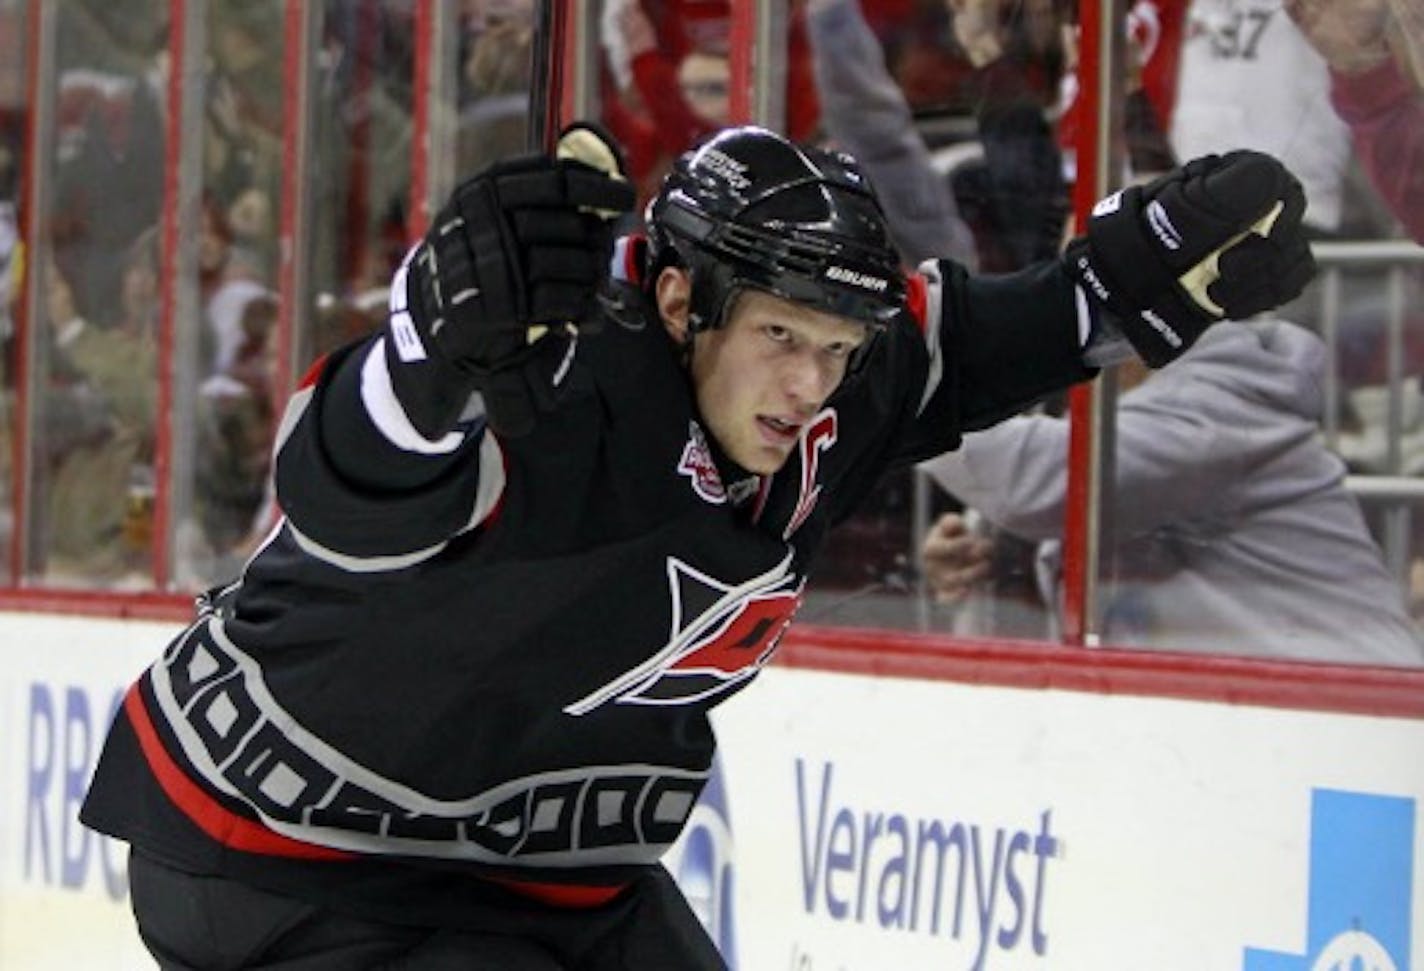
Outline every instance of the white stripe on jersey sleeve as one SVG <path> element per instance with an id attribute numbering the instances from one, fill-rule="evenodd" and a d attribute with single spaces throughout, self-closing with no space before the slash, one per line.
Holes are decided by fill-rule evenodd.
<path id="1" fill-rule="evenodd" d="M 1080 286 L 1074 285 L 1075 308 L 1077 319 L 1079 343 L 1079 348 L 1086 348 L 1092 336 L 1093 330 L 1093 319 L 1086 295 Z"/>
<path id="2" fill-rule="evenodd" d="M 497 437 L 489 432 L 482 436 L 479 453 L 479 480 L 474 504 L 469 518 L 459 532 L 464 533 L 479 526 L 492 515 L 502 499 L 506 483 L 505 461 Z"/>
<path id="3" fill-rule="evenodd" d="M 437 555 L 449 544 L 445 541 L 406 553 L 369 556 L 352 555 L 330 548 L 303 533 L 287 518 L 278 524 L 278 529 L 285 527 L 303 552 L 316 559 L 350 573 L 374 573 L 400 570 L 420 563 Z M 480 473 L 478 485 L 469 517 L 456 531 L 456 535 L 465 533 L 481 525 L 494 512 L 502 497 L 506 481 L 503 457 L 495 435 L 482 435 L 479 458 Z"/>
<path id="4" fill-rule="evenodd" d="M 297 389 L 289 399 L 276 433 L 271 454 L 274 458 L 278 455 L 309 406 L 315 388 L 309 384 Z"/>
<path id="5" fill-rule="evenodd" d="M 364 557 L 342 553 L 325 546 L 298 530 L 291 521 L 287 519 L 285 526 L 301 550 L 311 557 L 350 573 L 374 573 L 398 570 L 412 566 L 431 558 L 443 550 L 448 543 L 443 541 L 433 546 L 407 553 Z"/>
<path id="6" fill-rule="evenodd" d="M 920 265 L 919 272 L 926 281 L 926 302 L 923 334 L 930 357 L 930 364 L 925 386 L 916 415 L 921 413 L 940 386 L 944 376 L 944 363 L 941 333 L 945 325 L 942 320 L 943 282 L 937 259 L 929 259 Z"/>
<path id="7" fill-rule="evenodd" d="M 395 394 L 386 362 L 385 336 L 373 342 L 362 367 L 361 380 L 361 398 L 366 410 L 374 425 L 390 443 L 404 451 L 430 455 L 441 455 L 453 453 L 464 441 L 464 435 L 457 431 L 450 432 L 435 441 L 424 438 L 413 426 Z"/>
<path id="8" fill-rule="evenodd" d="M 623 282 L 629 282 L 630 276 L 628 272 L 629 260 L 629 249 L 632 245 L 632 240 L 626 236 L 621 236 L 616 239 L 610 256 L 609 271 L 611 279 Z"/>

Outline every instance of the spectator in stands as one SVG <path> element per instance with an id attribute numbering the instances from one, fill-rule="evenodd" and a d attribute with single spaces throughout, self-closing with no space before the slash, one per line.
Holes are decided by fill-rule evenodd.
<path id="1" fill-rule="evenodd" d="M 458 160 L 464 170 L 477 170 L 497 160 L 520 153 L 526 148 L 531 80 L 531 52 L 533 33 L 533 12 L 531 0 L 481 0 L 466 6 L 462 39 L 465 44 L 460 104 Z"/>
<path id="2" fill-rule="evenodd" d="M 679 90 L 692 113 L 701 121 L 715 127 L 728 125 L 730 118 L 730 64 L 726 54 L 694 50 L 684 57 L 678 67 L 677 77 Z"/>
<path id="3" fill-rule="evenodd" d="M 1424 6 L 1404 0 L 1289 0 L 1284 7 L 1310 44 L 1328 63 L 1330 100 L 1337 114 L 1347 124 L 1359 159 L 1382 198 L 1415 242 L 1424 243 L 1424 87 Z"/>
<path id="4" fill-rule="evenodd" d="M 142 515 L 142 510 L 127 508 L 128 493 L 134 482 L 151 481 L 156 403 L 156 331 L 133 328 L 127 322 L 148 309 L 145 299 L 156 290 L 151 233 L 126 253 L 121 326 L 97 327 L 78 312 L 68 281 L 53 263 L 47 270 L 46 331 L 51 338 L 49 378 L 44 398 L 46 460 L 40 470 L 46 513 L 42 545 L 49 575 L 60 582 L 114 584 L 144 570 L 148 555 L 147 534 L 130 514 Z"/>
<path id="5" fill-rule="evenodd" d="M 281 31 L 280 12 L 268 4 L 218 4 L 213 9 L 209 43 L 212 71 L 206 83 L 205 118 L 204 187 L 222 209 L 236 244 L 255 265 L 266 269 L 275 259 L 275 237 L 272 199 L 278 188 L 282 163 L 283 99 L 280 45 L 270 44 L 270 37 Z"/>
<path id="6" fill-rule="evenodd" d="M 1319 438 L 1325 353 L 1320 339 L 1291 323 L 1271 321 L 1220 324 L 1181 359 L 1177 367 L 1150 375 L 1126 365 L 1132 377 L 1118 407 L 1113 520 L 1116 541 L 1107 551 L 1119 574 L 1105 595 L 1104 636 L 1117 645 L 1266 655 L 1279 658 L 1413 665 L 1424 663 L 1424 644 L 1405 611 L 1399 581 L 1389 575 L 1354 498 L 1344 488 L 1345 465 Z M 1063 419 L 1033 414 L 967 437 L 961 450 L 923 464 L 938 484 L 1006 531 L 1040 543 L 1045 592 L 1055 604 L 1057 554 L 1066 501 L 1068 422 Z M 966 535 L 962 522 L 949 518 L 932 529 L 922 549 L 929 584 L 951 600 L 982 578 L 987 548 Z"/>
<path id="7" fill-rule="evenodd" d="M 1285 9 L 1329 66 L 1330 99 L 1336 113 L 1347 124 L 1359 161 L 1384 203 L 1414 241 L 1424 244 L 1424 7 L 1409 0 L 1288 0 Z M 1398 390 L 1404 399 L 1405 428 L 1391 469 L 1391 447 L 1386 438 L 1387 422 L 1362 413 L 1367 402 L 1386 400 L 1390 390 L 1384 383 L 1357 389 L 1350 395 L 1357 432 L 1340 437 L 1340 447 L 1361 469 L 1410 474 L 1418 468 L 1424 422 L 1407 402 L 1419 400 L 1417 373 Z M 1411 612 L 1424 623 L 1424 559 L 1416 544 L 1410 576 Z M 1405 355 L 1409 370 L 1417 372 L 1419 361 L 1417 321 L 1406 322 Z M 1374 319 L 1354 329 L 1375 336 L 1387 329 Z M 1416 516 L 1415 543 L 1424 538 Z M 1406 306 L 1417 307 L 1419 303 L 1406 297 Z M 1418 274 L 1411 284 L 1418 293 Z"/>
<path id="8" fill-rule="evenodd" d="M 1180 156 L 1171 149 L 1167 134 L 1172 124 L 1177 96 L 1180 55 L 1185 16 L 1189 0 L 1136 0 L 1128 10 L 1125 29 L 1127 44 L 1124 62 L 1123 102 L 1123 126 L 1128 165 L 1135 178 L 1150 177 L 1172 168 Z M 1063 25 L 1064 69 L 1057 108 L 1057 137 L 1065 158 L 1065 178 L 1071 183 L 1076 177 L 1076 145 L 1083 125 L 1078 76 L 1079 29 L 1076 23 Z"/>
<path id="9" fill-rule="evenodd" d="M 201 385 L 197 413 L 196 511 L 202 539 L 213 562 L 203 572 L 209 581 L 235 573 L 266 530 L 261 514 L 267 495 L 269 460 L 274 431 L 273 388 L 271 382 L 277 302 L 271 295 L 250 301 L 243 310 L 241 320 L 243 339 L 227 369 L 210 377 Z"/>
<path id="10" fill-rule="evenodd" d="M 157 222 L 162 193 L 164 130 L 157 79 L 71 68 L 60 77 L 57 110 L 57 156 L 54 177 L 54 205 L 50 228 L 55 260 L 71 288 L 77 312 L 96 326 L 110 327 L 121 304 L 119 293 L 125 253 L 141 234 Z"/>
<path id="11" fill-rule="evenodd" d="M 196 453 L 192 515 L 179 523 L 177 567 L 184 583 L 204 585 L 232 570 L 231 551 L 245 547 L 255 513 L 264 495 L 268 451 L 275 431 L 271 401 L 274 362 L 269 349 L 277 306 L 275 293 L 261 280 L 258 267 L 235 247 L 225 209 L 210 192 L 203 197 L 197 255 L 202 322 L 199 338 L 201 366 L 197 396 L 189 405 L 196 419 Z"/>
<path id="12" fill-rule="evenodd" d="M 121 281 L 120 304 L 117 329 L 133 338 L 156 342 L 158 335 L 161 304 L 159 231 L 156 225 L 141 234 L 125 255 Z"/>
<path id="13" fill-rule="evenodd" d="M 1350 155 L 1349 132 L 1328 105 L 1329 81 L 1325 62 L 1275 0 L 1192 0 L 1183 42 L 1176 103 L 1171 128 L 1171 143 L 1179 159 L 1234 148 L 1250 148 L 1277 154 L 1305 185 L 1308 207 L 1305 221 L 1319 233 L 1333 233 L 1342 225 L 1344 178 Z"/>
<path id="14" fill-rule="evenodd" d="M 860 159 L 879 194 L 894 241 L 906 263 L 912 266 L 935 256 L 947 256 L 974 267 L 977 263 L 974 238 L 960 214 L 948 180 L 936 167 L 927 144 L 915 126 L 910 106 L 903 92 L 890 75 L 878 40 L 864 16 L 859 0 L 810 0 L 807 9 L 807 26 L 824 127 L 834 144 Z"/>
<path id="15" fill-rule="evenodd" d="M 640 187 L 640 199 L 650 195 L 673 158 L 712 133 L 727 121 L 704 109 L 700 114 L 679 83 L 679 73 L 686 59 L 697 56 L 724 59 L 729 55 L 730 6 L 727 0 L 610 0 L 604 7 L 601 32 L 610 82 L 605 92 L 605 122 L 626 148 L 632 180 Z M 807 142 L 816 134 L 819 112 L 800 2 L 791 5 L 786 57 L 786 132 L 794 141 Z"/>
<path id="16" fill-rule="evenodd" d="M 241 318 L 250 302 L 269 298 L 272 292 L 258 277 L 257 268 L 247 261 L 236 258 L 232 233 L 224 210 L 210 193 L 204 197 L 201 213 L 197 255 L 201 298 L 206 326 L 202 339 L 209 350 L 206 375 L 223 373 L 232 366 L 245 337 Z"/>
<path id="17" fill-rule="evenodd" d="M 976 255 L 982 270 L 1009 271 L 1056 253 L 1067 214 L 1067 165 L 1048 122 L 1044 100 L 1031 81 L 1036 72 L 1073 68 L 1072 43 L 1056 48 L 1048 40 L 1061 27 L 1071 39 L 1070 25 L 1055 20 L 1052 8 L 1013 16 L 995 0 L 956 0 L 949 4 L 955 38 L 983 77 L 968 108 L 975 116 L 975 136 L 982 151 L 951 169 L 952 195 L 916 124 L 905 92 L 891 78 L 878 42 L 856 0 L 810 0 L 808 22 L 825 129 L 836 142 L 861 157 L 880 190 L 901 249 L 912 263 L 931 253 L 955 252 L 957 259 Z M 1179 0 L 1139 0 L 1129 20 L 1134 36 L 1133 102 L 1139 104 L 1129 135 L 1138 171 L 1161 172 L 1175 164 L 1157 118 L 1167 118 L 1172 90 L 1164 79 L 1180 28 Z M 1068 126 L 1076 126 L 1072 84 L 1064 84 Z"/>
<path id="18" fill-rule="evenodd" d="M 1025 3 L 1008 3 L 1001 0 L 946 0 L 937 8 L 928 4 L 920 15 L 920 21 L 892 65 L 892 73 L 912 108 L 954 115 L 971 115 L 983 101 L 1027 100 L 1046 110 L 1055 103 L 1063 66 L 1059 34 L 1060 11 L 1051 0 L 1031 0 Z"/>
<path id="19" fill-rule="evenodd" d="M 1003 556 L 991 567 L 986 557 L 998 554 L 1004 539 L 1013 540 L 1013 536 L 1001 537 L 999 543 L 987 543 L 966 529 L 964 520 L 958 516 L 951 516 L 926 538 L 924 554 L 934 580 L 939 573 L 940 587 L 944 590 L 962 589 L 965 578 L 987 573 L 1000 580 L 1004 574 Z M 1225 39 L 1217 38 L 1221 42 L 1206 48 L 1209 55 L 1225 61 L 1239 59 L 1251 61 L 1247 64 L 1227 64 L 1225 70 L 1258 78 L 1279 78 L 1287 55 L 1301 56 L 1299 39 L 1289 36 L 1294 33 L 1286 23 L 1285 38 L 1277 36 L 1283 31 L 1280 23 L 1271 24 L 1271 13 L 1264 11 L 1253 20 L 1248 18 L 1247 26 L 1258 33 L 1252 38 L 1234 38 L 1241 44 L 1254 44 L 1249 58 L 1245 52 L 1232 47 L 1227 41 L 1234 37 L 1231 24 L 1222 23 L 1214 25 Z M 1036 444 L 1041 436 L 1031 435 L 1026 429 L 1043 427 L 1053 429 L 1066 437 L 1066 422 L 1040 416 L 1022 420 L 1027 424 L 1021 427 L 1017 421 L 995 431 L 993 438 L 1000 448 L 1007 449 L 1010 456 L 1028 463 L 1027 454 L 1039 455 L 1038 449 L 1045 446 Z M 1360 547 L 1359 557 L 1372 565 L 1369 574 L 1371 583 L 1381 591 L 1389 591 L 1388 578 L 1379 564 L 1378 551 L 1373 549 L 1367 531 L 1361 528 L 1345 531 L 1350 541 Z M 1154 50 L 1158 61 L 1164 54 L 1172 54 L 1174 46 L 1167 39 L 1176 35 L 1170 20 L 1173 15 L 1172 4 L 1164 4 L 1167 21 L 1158 21 L 1156 34 L 1145 34 L 1153 42 L 1138 56 L 1151 65 Z M 1221 645 L 1224 638 L 1217 636 L 1204 636 L 1201 626 L 1188 624 L 1180 630 L 1155 630 L 1156 627 L 1171 628 L 1171 623 L 1159 623 L 1147 637 L 1172 643 L 1185 643 L 1197 638 Z M 1322 211 L 1328 216 L 1332 207 L 1338 217 L 1338 172 L 1335 183 L 1321 177 L 1314 186 L 1307 182 L 1307 191 L 1314 189 L 1316 200 L 1324 198 L 1325 204 L 1316 201 L 1316 224 L 1319 228 L 1327 219 L 1321 215 Z M 1172 101 L 1170 97 L 1164 98 L 1163 94 L 1171 94 L 1170 89 L 1161 87 L 1160 82 L 1148 92 L 1146 83 L 1142 89 L 1145 105 L 1150 111 L 1160 112 L 1163 119 L 1171 118 Z M 1320 140 L 1305 136 L 1316 133 L 1318 120 L 1313 114 L 1306 118 L 1300 131 L 1283 132 L 1279 129 L 1267 132 L 1267 136 L 1282 140 L 1300 135 L 1302 145 L 1319 147 Z M 1320 446 L 1312 446 L 1318 450 L 1321 461 L 1329 459 L 1337 471 L 1336 478 L 1330 489 L 1331 495 L 1353 508 L 1353 501 L 1348 498 L 1339 479 L 1344 471 L 1338 460 L 1328 456 Z M 971 16 L 956 21 L 956 32 L 962 37 L 973 38 L 976 24 L 982 29 L 988 18 Z M 1208 144 L 1198 144 L 1192 151 L 1221 151 L 1234 146 L 1219 133 L 1202 132 L 1201 137 L 1212 137 L 1216 140 Z M 986 501 L 997 500 L 992 509 L 1001 509 L 1007 504 L 1011 512 L 1000 517 L 988 516 L 999 525 L 1004 525 L 1000 520 L 1004 518 L 1012 519 L 1015 508 L 1003 492 L 986 497 Z M 1298 639 L 1285 645 L 1281 650 L 1298 656 L 1302 651 L 1329 650 L 1329 645 L 1303 645 Z M 1122 612 L 1112 621 L 1118 636 L 1131 639 L 1133 634 L 1123 626 Z M 1384 609 L 1387 623 L 1392 623 L 1401 612 L 1391 600 Z M 1049 524 L 1039 523 L 1039 528 L 1049 529 L 1054 536 L 1061 527 L 1061 512 Z M 1318 156 L 1313 158 L 1308 157 L 1303 161 L 1309 171 L 1317 171 L 1322 159 Z M 1183 96 L 1191 107 L 1188 114 L 1203 102 L 1197 101 L 1198 93 Z M 825 101 L 828 119 L 837 115 L 832 109 L 833 103 L 829 97 Z M 1270 63 L 1263 64 L 1251 59 L 1258 55 L 1276 59 Z M 1418 657 L 1416 648 L 1414 655 L 1396 649 L 1392 656 Z M 981 42 L 978 49 L 993 51 L 993 43 Z M 971 501 L 981 493 L 974 491 L 970 497 L 960 493 L 960 498 Z M 1259 147 L 1267 147 L 1261 142 L 1259 133 L 1251 132 Z M 1172 153 L 1168 149 L 1162 153 L 1162 162 L 1169 160 Z M 1061 465 L 1063 453 L 1056 453 L 1053 460 Z M 1029 538 L 1035 541 L 1046 538 L 1030 532 Z M 1303 53 L 1308 64 L 1313 56 L 1308 50 Z M 1329 192 L 1333 184 L 1336 194 L 1333 204 Z M 1189 612 L 1177 620 L 1187 621 L 1191 620 Z M 1263 34 L 1267 28 L 1273 28 L 1273 33 L 1268 37 Z M 990 451 L 992 447 L 986 444 L 979 451 Z M 1198 35 L 1196 44 L 1207 43 Z M 968 49 L 975 49 L 975 43 L 966 43 Z M 963 464 L 973 469 L 972 459 Z M 994 490 L 987 488 L 982 491 L 989 495 Z M 1205 9 L 1204 5 L 1198 12 L 1199 18 Z M 1239 638 L 1245 646 L 1250 640 Z M 1359 520 L 1358 512 L 1353 512 L 1354 519 Z M 893 201 L 893 193 L 888 196 L 887 201 Z M 1123 417 L 1126 421 L 1130 412 L 1125 412 Z M 1288 125 L 1292 122 L 1288 119 L 1281 123 Z M 1267 45 L 1263 50 L 1258 46 L 1263 43 Z M 1179 124 L 1178 131 L 1185 130 Z"/>

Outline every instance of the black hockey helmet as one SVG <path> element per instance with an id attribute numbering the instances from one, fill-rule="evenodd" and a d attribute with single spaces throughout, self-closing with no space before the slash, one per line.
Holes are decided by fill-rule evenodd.
<path id="1" fill-rule="evenodd" d="M 857 163 L 846 154 L 799 148 L 770 130 L 750 126 L 728 129 L 679 158 L 650 205 L 646 219 L 653 266 L 679 265 L 691 273 L 692 287 L 689 330 L 693 332 L 721 325 L 731 297 L 741 288 L 750 287 L 879 328 L 905 306 L 905 279 L 880 206 Z"/>

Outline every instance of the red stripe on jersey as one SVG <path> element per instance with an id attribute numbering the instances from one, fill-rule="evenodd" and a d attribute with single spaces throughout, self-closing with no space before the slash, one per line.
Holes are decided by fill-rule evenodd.
<path id="1" fill-rule="evenodd" d="M 315 385 L 323 373 L 329 358 L 329 354 L 323 354 L 314 361 L 303 375 L 298 384 L 298 389 L 304 389 Z"/>
<path id="2" fill-rule="evenodd" d="M 754 523 L 759 521 L 764 511 L 768 499 L 773 477 L 768 475 L 759 477 L 759 484 L 751 518 Z"/>
<path id="3" fill-rule="evenodd" d="M 193 822 L 209 836 L 223 845 L 234 849 L 273 856 L 325 860 L 354 859 L 354 853 L 302 842 L 273 832 L 226 809 L 189 778 L 171 757 L 158 735 L 136 683 L 125 697 L 124 709 L 135 731 L 148 764 L 168 798 Z"/>
<path id="4" fill-rule="evenodd" d="M 917 272 L 907 274 L 906 287 L 906 304 L 907 308 L 917 323 L 922 334 L 927 332 L 929 324 L 927 320 L 928 306 L 928 285 L 924 276 Z"/>
<path id="5" fill-rule="evenodd" d="M 587 908 L 605 905 L 617 897 L 629 884 L 606 886 L 542 883 L 502 878 L 484 878 L 514 892 L 552 906 L 568 908 Z"/>
<path id="6" fill-rule="evenodd" d="M 641 287 L 644 282 L 647 248 L 647 238 L 641 234 L 631 234 L 618 238 L 615 242 L 615 251 L 610 269 L 614 279 Z"/>
<path id="7" fill-rule="evenodd" d="M 640 283 L 641 268 L 639 259 L 640 248 L 634 239 L 630 239 L 624 250 L 624 279 L 636 283 Z"/>
<path id="8" fill-rule="evenodd" d="M 502 512 L 505 500 L 508 493 L 508 486 L 510 470 L 508 457 L 498 437 L 487 428 L 485 432 L 494 443 L 499 455 L 504 482 L 499 495 L 485 514 L 478 522 L 473 524 L 473 528 L 487 529 L 492 527 L 498 520 Z"/>

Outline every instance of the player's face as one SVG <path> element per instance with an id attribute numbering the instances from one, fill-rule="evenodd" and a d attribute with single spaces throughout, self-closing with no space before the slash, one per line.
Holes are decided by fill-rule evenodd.
<path id="1" fill-rule="evenodd" d="M 757 291 L 747 290 L 736 298 L 724 326 L 695 335 L 689 365 L 698 407 L 707 427 L 729 458 L 750 472 L 771 475 L 785 463 L 806 425 L 815 416 L 844 377 L 853 351 L 867 338 L 863 325 Z"/>

